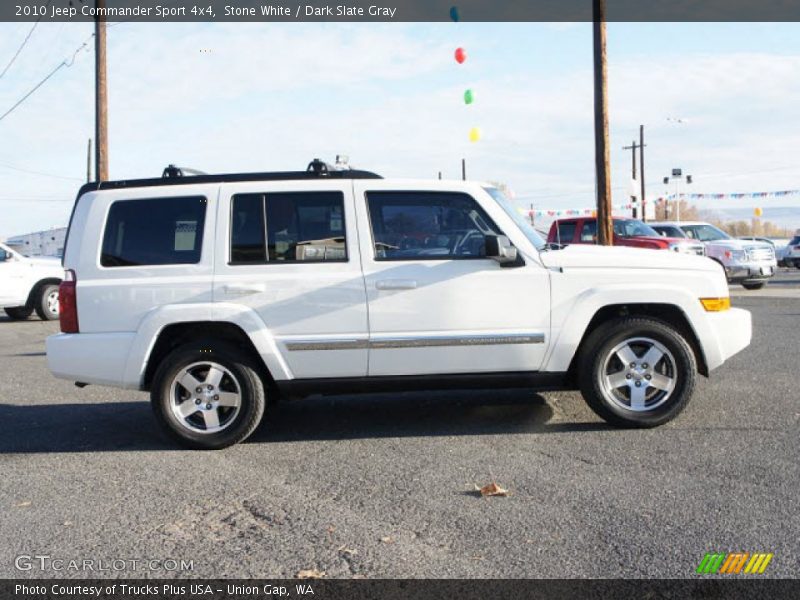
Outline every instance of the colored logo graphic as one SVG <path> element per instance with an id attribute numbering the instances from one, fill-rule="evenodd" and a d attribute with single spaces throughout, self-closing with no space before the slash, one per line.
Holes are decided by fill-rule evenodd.
<path id="1" fill-rule="evenodd" d="M 706 553 L 700 564 L 697 568 L 696 573 L 701 574 L 763 574 L 773 557 L 773 553 L 748 553 Z"/>

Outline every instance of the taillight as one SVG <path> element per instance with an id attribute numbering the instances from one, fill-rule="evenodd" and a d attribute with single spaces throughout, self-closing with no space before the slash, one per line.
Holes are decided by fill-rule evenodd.
<path id="1" fill-rule="evenodd" d="M 59 312 L 60 328 L 63 333 L 79 333 L 76 290 L 76 273 L 72 270 L 66 270 L 64 279 L 59 287 Z"/>

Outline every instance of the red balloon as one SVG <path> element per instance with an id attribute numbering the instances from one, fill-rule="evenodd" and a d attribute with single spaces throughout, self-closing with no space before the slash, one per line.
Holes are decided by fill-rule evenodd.
<path id="1" fill-rule="evenodd" d="M 455 50 L 455 60 L 460 64 L 464 63 L 467 57 L 466 51 L 462 48 L 460 47 Z"/>

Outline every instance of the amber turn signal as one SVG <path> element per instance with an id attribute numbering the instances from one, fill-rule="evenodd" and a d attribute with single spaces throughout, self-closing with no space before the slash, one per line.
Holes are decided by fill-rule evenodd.
<path id="1" fill-rule="evenodd" d="M 701 298 L 700 300 L 706 311 L 711 312 L 718 312 L 727 310 L 731 308 L 730 297 L 724 297 L 722 298 Z"/>

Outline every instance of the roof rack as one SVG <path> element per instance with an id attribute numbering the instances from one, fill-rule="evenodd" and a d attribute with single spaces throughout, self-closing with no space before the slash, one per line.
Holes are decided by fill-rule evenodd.
<path id="1" fill-rule="evenodd" d="M 311 180 L 324 178 L 337 179 L 382 179 L 381 175 L 368 171 L 349 169 L 342 169 L 331 166 L 318 159 L 314 159 L 304 171 L 266 172 L 215 174 L 207 174 L 191 169 L 177 167 L 171 164 L 162 172 L 162 177 L 154 178 L 121 180 L 85 183 L 81 188 L 78 196 L 88 192 L 103 189 L 119 189 L 212 183 L 295 180 Z"/>
<path id="2" fill-rule="evenodd" d="M 174 164 L 170 164 L 167 168 L 165 168 L 162 174 L 163 179 L 170 178 L 183 177 L 188 175 L 192 176 L 203 175 L 208 175 L 205 172 L 189 168 L 176 167 Z"/>

